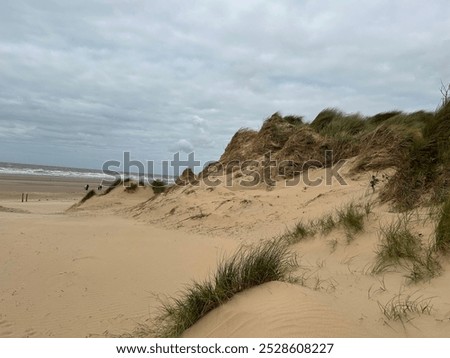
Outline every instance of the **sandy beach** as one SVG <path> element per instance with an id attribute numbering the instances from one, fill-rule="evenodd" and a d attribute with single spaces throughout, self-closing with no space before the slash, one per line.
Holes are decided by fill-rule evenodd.
<path id="1" fill-rule="evenodd" d="M 370 274 L 369 266 L 375 261 L 379 224 L 396 218 L 387 205 L 377 204 L 377 194 L 368 189 L 367 175 L 352 175 L 346 170 L 345 175 L 348 185 L 308 187 L 301 184 L 288 188 L 281 185 L 269 191 L 264 188 L 246 190 L 221 186 L 213 189 L 203 185 L 179 187 L 170 194 L 154 197 L 151 188 L 140 188 L 130 194 L 121 185 L 107 195 L 94 197 L 78 207 L 73 207 L 85 193 L 82 182 L 23 178 L 0 178 L 0 337 L 100 337 L 132 334 L 139 325 L 149 324 L 166 296 L 175 296 L 193 280 L 203 280 L 214 271 L 217 263 L 243 245 L 254 244 L 284 232 L 296 224 L 300 213 L 305 220 L 323 216 L 324 211 L 332 211 L 348 202 L 375 203 L 366 221 L 364 230 L 350 242 L 342 229 L 335 230 L 332 235 L 320 235 L 291 245 L 301 263 L 296 273 L 302 279 L 301 284 L 271 282 L 238 294 L 229 302 L 210 313 L 185 332 L 185 337 L 450 337 L 450 289 L 447 285 L 450 265 L 444 261 L 443 274 L 429 282 L 408 285 L 403 269 L 376 275 Z M 427 314 L 413 315 L 408 322 L 389 321 L 379 308 L 399 295 L 431 300 L 433 309 Z M 432 227 L 424 224 L 418 211 L 416 225 L 425 238 L 431 234 Z M 30 194 L 28 203 L 22 203 L 19 196 L 25 187 Z M 320 177 L 325 174 L 321 168 L 310 171 L 312 176 Z"/>
<path id="2" fill-rule="evenodd" d="M 158 295 L 173 294 L 188 281 L 205 276 L 215 264 L 217 257 L 237 246 L 232 240 L 217 241 L 179 231 L 171 231 L 140 223 L 130 219 L 104 213 L 66 214 L 65 210 L 79 200 L 84 194 L 80 180 L 59 180 L 31 179 L 22 177 L 19 181 L 11 178 L 0 178 L 0 282 L 0 337 L 79 337 L 124 334 L 133 330 L 137 323 L 145 321 L 156 307 Z M 19 194 L 25 186 L 29 193 L 29 203 L 21 203 Z"/>

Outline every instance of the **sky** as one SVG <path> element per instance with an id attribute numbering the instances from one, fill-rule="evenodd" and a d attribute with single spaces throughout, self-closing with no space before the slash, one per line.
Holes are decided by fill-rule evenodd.
<path id="1" fill-rule="evenodd" d="M 435 110 L 439 103 L 441 82 L 450 83 L 450 2 L 446 0 L 374 0 L 370 1 L 344 0 L 245 0 L 209 1 L 93 0 L 0 0 L 0 161 L 96 168 L 109 160 L 123 161 L 123 152 L 129 152 L 132 160 L 155 161 L 156 173 L 159 161 L 172 159 L 175 152 L 187 153 L 195 151 L 195 158 L 203 163 L 218 159 L 234 133 L 241 127 L 258 129 L 265 118 L 276 112 L 301 115 L 309 122 L 324 108 L 336 107 L 348 113 L 358 112 L 368 115 L 395 109 L 407 111 Z"/>

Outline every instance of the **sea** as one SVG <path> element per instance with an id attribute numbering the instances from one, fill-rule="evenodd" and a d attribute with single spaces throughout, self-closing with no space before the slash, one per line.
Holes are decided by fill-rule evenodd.
<path id="1" fill-rule="evenodd" d="M 169 183 L 173 182 L 173 178 L 154 174 L 124 173 L 117 174 L 112 172 L 108 173 L 98 169 L 75 168 L 71 167 L 52 166 L 46 165 L 26 164 L 7 162 L 0 162 L 0 175 L 16 175 L 39 176 L 45 176 L 65 178 L 77 178 L 113 180 L 119 177 L 123 178 L 130 178 L 138 181 L 143 179 L 147 182 L 157 179 L 163 180 Z"/>

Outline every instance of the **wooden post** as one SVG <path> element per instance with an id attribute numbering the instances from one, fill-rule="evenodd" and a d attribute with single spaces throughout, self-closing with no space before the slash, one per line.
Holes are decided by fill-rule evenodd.
<path id="1" fill-rule="evenodd" d="M 28 194 L 27 192 L 25 201 L 27 202 L 28 200 Z"/>
<path id="2" fill-rule="evenodd" d="M 20 201 L 24 202 L 24 193 L 22 193 L 22 200 Z"/>

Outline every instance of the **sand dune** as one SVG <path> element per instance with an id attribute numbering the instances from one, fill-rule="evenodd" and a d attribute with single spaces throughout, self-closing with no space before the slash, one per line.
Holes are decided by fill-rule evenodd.
<path id="1" fill-rule="evenodd" d="M 380 224 L 394 220 L 398 214 L 391 212 L 389 206 L 378 202 L 379 187 L 374 194 L 369 186 L 370 173 L 355 176 L 348 168 L 343 172 L 348 185 L 285 187 L 281 185 L 269 190 L 263 187 L 247 190 L 231 187 L 183 186 L 168 194 L 155 197 L 150 189 L 140 189 L 130 193 L 120 186 L 107 195 L 94 197 L 80 206 L 67 210 L 81 198 L 85 191 L 70 192 L 63 196 L 36 192 L 28 203 L 21 203 L 10 194 L 0 197 L 0 205 L 6 209 L 0 211 L 0 337 L 69 337 L 128 335 L 139 324 L 150 324 L 159 307 L 158 298 L 177 294 L 193 279 L 202 280 L 214 271 L 219 258 L 230 253 L 243 244 L 253 244 L 283 233 L 300 220 L 319 218 L 349 202 L 373 204 L 372 212 L 365 220 L 365 229 L 350 240 L 342 228 L 337 228 L 329 234 L 319 234 L 290 246 L 297 254 L 300 266 L 295 274 L 301 279 L 298 285 L 272 282 L 241 293 L 219 308 L 211 312 L 185 333 L 186 337 L 450 337 L 449 264 L 444 258 L 442 276 L 416 284 L 408 284 L 406 269 L 400 267 L 379 275 L 371 275 L 370 268 L 376 260 Z M 388 320 L 379 308 L 400 294 L 432 299 L 431 314 L 411 315 L 406 322 Z M 433 223 L 429 220 L 425 209 L 416 211 L 413 224 L 426 243 L 433 231 Z M 325 176 L 323 168 L 309 171 L 312 177 Z"/>
<path id="2" fill-rule="evenodd" d="M 365 329 L 351 320 L 347 319 L 338 311 L 325 304 L 321 303 L 320 295 L 309 289 L 295 285 L 278 282 L 270 282 L 237 295 L 228 303 L 220 307 L 209 314 L 192 327 L 186 331 L 183 337 L 232 337 L 236 338 L 243 337 L 372 337 L 374 333 L 370 334 Z"/>
<path id="3" fill-rule="evenodd" d="M 347 173 L 346 178 L 347 185 L 343 186 L 334 180 L 331 185 L 309 186 L 301 181 L 293 187 L 287 187 L 282 181 L 278 182 L 275 190 L 267 190 L 265 186 L 259 186 L 253 189 L 242 188 L 236 180 L 233 186 L 224 185 L 213 187 L 201 183 L 178 188 L 168 196 L 160 196 L 149 202 L 140 204 L 133 208 L 128 208 L 123 210 L 126 214 L 141 221 L 161 225 L 168 228 L 175 228 L 201 234 L 234 236 L 244 239 L 252 240 L 261 238 L 270 238 L 283 232 L 288 228 L 298 222 L 299 218 L 309 219 L 323 216 L 325 212 L 331 212 L 351 201 L 367 201 L 375 199 L 369 186 L 370 174 L 360 175 L 352 175 L 348 173 L 351 167 L 352 161 L 349 162 L 342 172 Z M 326 169 L 309 170 L 309 179 L 326 178 Z M 229 178 L 219 177 L 222 183 L 226 184 Z"/>

